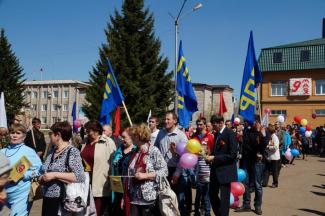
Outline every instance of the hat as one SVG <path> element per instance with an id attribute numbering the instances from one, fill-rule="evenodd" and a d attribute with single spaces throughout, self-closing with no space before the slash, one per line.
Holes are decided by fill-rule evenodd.
<path id="1" fill-rule="evenodd" d="M 7 172 L 11 169 L 10 164 L 10 162 L 3 153 L 0 152 L 0 176 Z"/>

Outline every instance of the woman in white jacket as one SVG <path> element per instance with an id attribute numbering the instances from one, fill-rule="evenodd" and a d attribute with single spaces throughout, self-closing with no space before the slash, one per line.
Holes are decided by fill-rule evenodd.
<path id="1" fill-rule="evenodd" d="M 275 127 L 272 125 L 270 125 L 268 129 L 271 135 L 271 139 L 270 139 L 269 143 L 266 148 L 268 152 L 268 158 L 267 158 L 270 162 L 270 171 L 272 172 L 273 180 L 272 188 L 274 188 L 278 187 L 278 180 L 280 168 L 280 157 L 279 140 L 275 132 Z"/>

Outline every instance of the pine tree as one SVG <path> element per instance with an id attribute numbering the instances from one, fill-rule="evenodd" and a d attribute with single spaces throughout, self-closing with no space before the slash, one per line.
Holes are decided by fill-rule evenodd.
<path id="1" fill-rule="evenodd" d="M 86 99 L 88 103 L 84 105 L 84 110 L 88 118 L 95 119 L 99 119 L 100 113 L 100 108 L 104 89 L 107 66 L 107 59 L 110 59 L 127 107 L 133 122 L 138 123 L 146 121 L 150 108 L 153 114 L 162 117 L 172 100 L 173 93 L 172 72 L 167 73 L 168 63 L 167 58 L 160 55 L 161 42 L 156 37 L 153 31 L 154 25 L 154 21 L 153 14 L 149 10 L 144 8 L 144 0 L 125 0 L 123 5 L 121 14 L 115 9 L 114 17 L 110 15 L 110 21 L 105 32 L 107 40 L 107 44 L 103 44 L 99 51 L 100 58 L 90 74 L 90 82 L 91 86 L 87 89 Z M 121 115 L 122 125 L 127 125 L 127 119 L 122 109 Z"/>
<path id="2" fill-rule="evenodd" d="M 15 55 L 15 53 L 11 50 L 11 46 L 7 38 L 3 29 L 1 29 L 0 36 L 0 92 L 4 92 L 5 98 L 7 118 L 8 121 L 11 122 L 16 114 L 18 114 L 21 108 L 26 105 L 24 101 L 24 97 L 23 95 L 24 89 L 23 85 L 24 79 L 24 75 L 22 67 L 19 65 L 19 61 Z"/>

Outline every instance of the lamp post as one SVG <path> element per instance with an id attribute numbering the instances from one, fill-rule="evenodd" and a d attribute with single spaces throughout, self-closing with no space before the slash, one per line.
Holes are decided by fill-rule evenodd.
<path id="1" fill-rule="evenodd" d="M 195 5 L 192 9 L 193 10 L 188 11 L 184 16 L 181 16 L 183 10 L 185 5 L 188 0 L 183 0 L 182 6 L 181 7 L 176 18 L 170 14 L 169 15 L 174 19 L 175 31 L 175 66 L 174 71 L 175 89 L 175 94 L 174 107 L 176 115 L 177 113 L 177 103 L 178 99 L 177 88 L 177 75 L 178 57 L 178 40 L 180 19 L 187 15 L 188 14 L 197 10 L 203 6 L 202 3 L 199 3 Z"/>

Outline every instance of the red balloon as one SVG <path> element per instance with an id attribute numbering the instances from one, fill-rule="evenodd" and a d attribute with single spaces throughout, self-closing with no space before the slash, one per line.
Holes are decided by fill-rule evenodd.
<path id="1" fill-rule="evenodd" d="M 302 119 L 302 117 L 300 116 L 296 116 L 295 115 L 294 120 L 297 124 L 301 124 L 300 123 Z"/>
<path id="2" fill-rule="evenodd" d="M 312 117 L 314 120 L 317 116 L 317 114 L 315 113 L 314 114 L 313 112 Z"/>
<path id="3" fill-rule="evenodd" d="M 306 129 L 307 131 L 311 131 L 312 129 L 312 127 L 309 123 L 307 126 L 306 124 Z"/>
<path id="4" fill-rule="evenodd" d="M 245 190 L 245 188 L 243 184 L 239 182 L 231 182 L 231 192 L 236 198 L 236 196 L 240 196 L 244 194 Z"/>
<path id="5" fill-rule="evenodd" d="M 269 114 L 271 112 L 270 108 L 265 108 L 264 111 L 265 114 Z"/>

